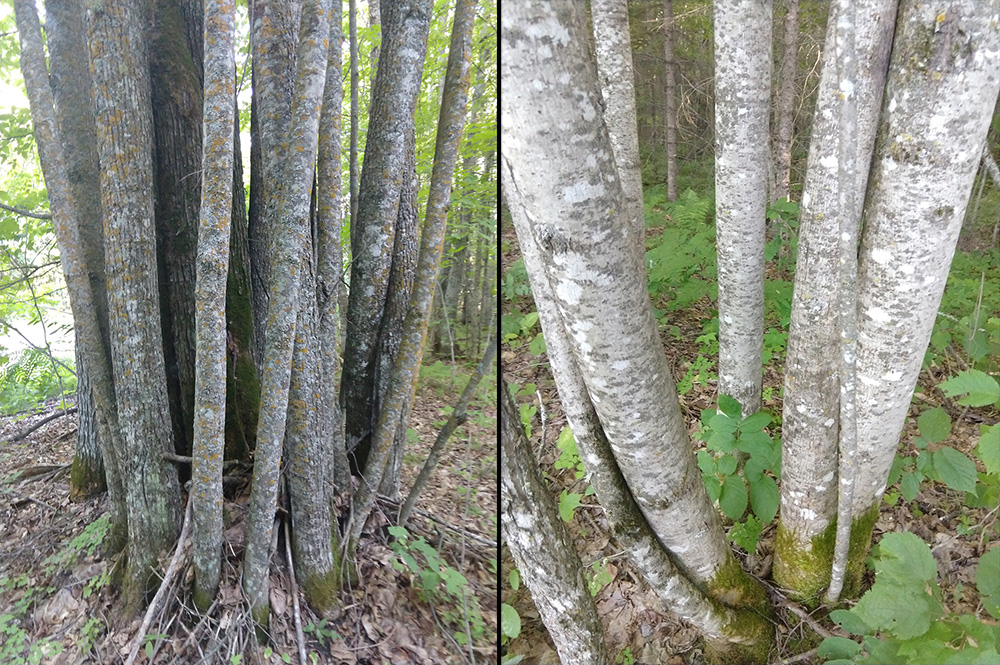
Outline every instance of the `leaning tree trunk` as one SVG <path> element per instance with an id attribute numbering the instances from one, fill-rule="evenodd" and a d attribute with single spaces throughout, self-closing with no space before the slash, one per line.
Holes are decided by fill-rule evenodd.
<path id="1" fill-rule="evenodd" d="M 834 543 L 837 499 L 839 416 L 838 355 L 829 351 L 839 346 L 836 281 L 830 277 L 839 273 L 840 208 L 838 201 L 839 128 L 838 121 L 839 96 L 834 53 L 836 14 L 832 6 L 827 31 L 827 50 L 814 117 L 805 186 L 801 203 L 798 256 L 786 361 L 782 429 L 783 441 L 782 480 L 780 490 L 781 511 L 774 562 L 774 578 L 796 599 L 813 602 L 829 582 Z M 856 172 L 857 216 L 868 180 L 868 172 L 889 61 L 896 11 L 896 0 L 862 0 L 857 13 L 870 18 L 859 24 L 855 40 L 859 69 L 856 85 L 858 122 L 852 137 L 857 141 Z M 856 238 L 860 217 L 856 217 L 848 223 Z"/>
<path id="2" fill-rule="evenodd" d="M 203 612 L 211 605 L 219 586 L 223 522 L 222 467 L 225 444 L 226 396 L 227 381 L 226 286 L 229 265 L 230 231 L 232 213 L 235 103 L 236 90 L 234 49 L 235 5 L 217 0 L 206 0 L 204 12 L 204 121 L 200 220 L 198 229 L 196 287 L 194 296 L 196 341 L 193 437 L 192 442 L 192 537 L 195 572 L 194 602 Z"/>
<path id="3" fill-rule="evenodd" d="M 257 449 L 249 507 L 244 561 L 243 586 L 254 619 L 260 627 L 267 626 L 270 548 L 277 495 L 279 466 L 286 427 L 297 313 L 299 309 L 300 273 L 312 267 L 303 265 L 309 245 L 310 195 L 314 174 L 319 118 L 326 72 L 329 15 L 327 3 L 322 0 L 308 0 L 304 4 L 287 152 L 280 177 L 282 191 L 276 201 L 276 218 L 267 331 L 257 438 Z M 327 575 L 332 564 L 330 552 L 329 509 L 325 494 L 308 497 L 294 481 L 291 488 L 293 513 L 298 539 L 314 536 L 326 520 L 325 553 L 323 544 L 310 540 L 297 546 L 304 577 L 311 582 L 316 575 Z M 314 466 L 292 452 L 289 464 L 295 471 L 296 480 L 305 477 L 310 488 L 324 487 L 315 477 L 326 470 L 318 460 Z M 320 507 L 309 514 L 309 500 Z M 313 290 L 300 297 L 314 298 Z M 297 427 L 301 424 L 294 417 L 291 422 Z M 306 548 L 310 548 L 309 555 L 302 558 Z M 314 281 L 305 285 L 315 289 Z"/>
<path id="4" fill-rule="evenodd" d="M 422 24 L 425 12 L 421 4 L 401 5 L 388 5 L 383 28 L 383 59 L 373 89 L 366 147 L 357 217 L 351 220 L 351 245 L 353 258 L 340 399 L 344 411 L 346 444 L 354 475 L 366 472 L 369 451 L 382 397 L 376 378 L 380 340 L 399 335 L 398 316 L 388 311 L 389 300 L 406 296 L 392 293 L 389 286 L 394 275 L 401 281 L 407 268 L 404 257 L 412 230 L 406 230 L 400 244 L 396 243 L 400 221 L 407 223 L 409 215 L 400 216 L 403 182 L 409 183 L 408 154 L 411 150 L 409 136 L 414 130 L 414 117 L 426 47 L 429 24 Z"/>
<path id="5" fill-rule="evenodd" d="M 716 107 L 715 118 L 716 144 L 715 186 L 718 264 L 719 356 L 719 393 L 733 397 L 741 404 L 743 416 L 759 411 L 761 398 L 764 301 L 764 251 L 767 198 L 768 123 L 770 103 L 771 55 L 771 3 L 760 0 L 714 3 Z"/>
<path id="6" fill-rule="evenodd" d="M 129 519 L 117 452 L 119 445 L 118 415 L 113 382 L 110 374 L 109 347 L 102 336 L 99 321 L 98 302 L 94 294 L 87 261 L 84 224 L 80 222 L 62 142 L 53 107 L 53 96 L 46 69 L 37 11 L 34 4 L 26 0 L 19 0 L 14 5 L 20 45 L 20 62 L 31 109 L 33 129 L 53 216 L 53 226 L 60 252 L 60 259 L 76 327 L 80 334 L 80 351 L 89 367 L 100 444 L 108 485 L 111 530 L 108 546 L 111 551 L 118 551 L 127 546 Z"/>
<path id="7" fill-rule="evenodd" d="M 174 444 L 168 407 L 156 267 L 151 149 L 153 137 L 149 69 L 145 47 L 144 7 L 135 1 L 104 6 L 103 11 L 91 13 L 90 47 L 98 137 L 110 321 L 111 347 L 121 438 L 118 454 L 129 518 L 129 545 L 123 595 L 127 614 L 138 611 L 149 588 L 158 582 L 153 572 L 159 552 L 172 546 L 176 538 L 180 511 L 180 495 L 176 470 L 163 459 L 163 452 L 172 452 Z"/>
<path id="8" fill-rule="evenodd" d="M 75 2 L 50 2 L 45 3 L 49 20 L 47 34 L 50 57 L 50 79 L 55 109 L 55 118 L 60 128 L 69 180 L 80 230 L 84 257 L 95 302 L 97 321 L 105 350 L 108 343 L 107 299 L 104 270 L 104 256 L 96 131 L 91 100 L 91 85 L 86 42 L 86 17 L 82 3 Z M 91 371 L 87 369 L 79 339 L 76 346 L 78 384 L 77 393 L 78 421 L 76 453 L 70 477 L 70 495 L 73 500 L 81 500 L 103 492 L 106 487 L 106 480 L 93 396 L 91 392 Z M 110 368 L 110 357 L 105 357 L 106 366 Z"/>
<path id="9" fill-rule="evenodd" d="M 799 0 L 785 0 L 786 12 L 784 20 L 783 43 L 783 56 L 776 112 L 778 129 L 775 145 L 775 186 L 770 196 L 771 201 L 789 197 L 790 174 L 794 116 L 794 101 L 797 55 L 798 18 Z M 830 57 L 832 53 L 827 51 L 826 56 Z"/>
<path id="10" fill-rule="evenodd" d="M 603 665 L 612 661 L 605 638 L 603 626 L 583 575 L 583 567 L 570 534 L 542 478 L 506 382 L 502 380 L 500 391 L 502 522 L 506 543 L 526 584 L 531 591 L 535 604 L 563 662 L 584 665 Z"/>
<path id="11" fill-rule="evenodd" d="M 354 499 L 347 532 L 346 553 L 351 560 L 355 557 L 360 535 L 376 498 L 375 494 L 394 440 L 400 433 L 399 423 L 405 419 L 404 407 L 414 394 L 424 347 L 438 267 L 440 263 L 453 177 L 465 121 L 468 94 L 471 44 L 476 2 L 472 0 L 458 0 L 450 44 L 426 213 L 411 301 L 403 326 L 399 352 L 390 373 L 373 435 L 370 457 Z M 409 7 L 399 29 L 398 44 L 393 41 L 394 30 L 389 31 L 383 61 L 383 71 L 396 57 L 396 49 L 403 44 L 412 44 L 403 60 L 410 60 L 409 66 L 400 63 L 404 72 L 416 64 L 417 54 L 411 50 L 419 42 L 425 48 L 433 3 L 420 0 Z M 424 59 L 421 51 L 419 61 Z"/>
<path id="12" fill-rule="evenodd" d="M 858 585 L 877 512 L 939 306 L 1000 85 L 1000 32 L 997 25 L 1000 1 L 967 0 L 951 3 L 944 15 L 938 8 L 911 0 L 903 0 L 900 7 L 886 90 L 886 112 L 881 122 L 863 226 L 859 265 L 857 390 L 859 443 L 858 472 L 854 493 L 852 549 L 858 554 L 849 562 L 847 586 Z"/>
<path id="13" fill-rule="evenodd" d="M 731 658 L 762 662 L 774 639 L 766 620 L 770 608 L 762 588 L 743 573 L 728 547 L 722 527 L 700 478 L 645 286 L 643 258 L 635 249 L 635 233 L 616 174 L 614 157 L 601 115 L 602 104 L 596 67 L 586 50 L 587 29 L 582 8 L 567 0 L 526 8 L 503 9 L 505 53 L 502 74 L 505 81 L 526 81 L 543 74 L 551 84 L 540 90 L 532 86 L 516 86 L 501 105 L 502 132 L 510 139 L 503 145 L 504 186 L 525 210 L 514 220 L 537 302 L 548 286 L 555 315 L 550 325 L 562 331 L 582 376 L 588 396 L 631 495 L 668 556 L 691 585 L 740 610 L 747 623 L 722 623 L 717 615 L 704 618 L 705 629 L 733 641 Z M 585 464 L 600 464 L 600 456 L 585 456 Z M 584 420 L 584 426 L 597 427 L 597 419 Z M 552 52 L 548 58 L 538 58 L 543 49 Z"/>

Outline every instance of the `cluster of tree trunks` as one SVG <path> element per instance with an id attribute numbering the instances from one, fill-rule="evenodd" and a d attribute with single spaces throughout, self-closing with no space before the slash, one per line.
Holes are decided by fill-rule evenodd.
<path id="1" fill-rule="evenodd" d="M 402 445 L 437 273 L 453 174 L 466 114 L 475 1 L 457 1 L 425 227 L 418 249 L 414 117 L 433 6 L 431 0 L 375 4 L 383 29 L 360 195 L 352 196 L 352 268 L 347 313 L 343 312 L 341 231 L 340 120 L 342 98 L 341 3 L 334 0 L 251 3 L 253 53 L 249 211 L 244 193 L 233 44 L 236 5 L 230 0 L 47 2 L 48 69 L 35 4 L 26 0 L 15 5 L 25 79 L 77 332 L 81 420 L 71 493 L 79 499 L 108 488 L 112 521 L 111 550 L 125 549 L 124 594 L 127 612 L 138 611 L 154 583 L 157 555 L 175 542 L 182 514 L 182 486 L 190 477 L 197 604 L 209 606 L 218 588 L 222 546 L 222 459 L 254 460 L 243 575 L 243 586 L 258 621 L 266 622 L 269 550 L 282 465 L 286 467 L 296 569 L 311 604 L 325 610 L 337 600 L 341 558 L 353 558 L 357 535 L 342 549 L 334 494 L 351 491 L 351 471 L 364 479 L 350 518 L 360 534 L 377 488 L 397 495 Z M 337 391 L 338 345 L 346 333 L 343 390 Z M 356 153 L 357 81 L 352 80 L 352 153 Z M 164 457 L 191 456 L 191 467 Z"/>
<path id="2" fill-rule="evenodd" d="M 773 577 L 793 596 L 812 606 L 829 585 L 828 601 L 857 596 L 877 511 L 940 301 L 1000 85 L 1000 35 L 994 19 L 1000 3 L 966 0 L 941 11 L 913 0 L 833 3 L 802 206 L 802 223 L 785 381 L 781 506 Z M 642 251 L 644 227 L 634 213 L 634 164 L 625 146 L 635 131 L 634 113 L 609 84 L 608 70 L 630 75 L 612 38 L 592 53 L 586 10 L 569 0 L 537 4 L 509 2 L 502 7 L 502 77 L 510 86 L 501 103 L 502 184 L 534 295 L 560 400 L 613 535 L 668 608 L 702 629 L 718 662 L 766 662 L 774 640 L 768 597 L 733 558 L 716 512 L 702 484 L 646 289 Z M 715 3 L 716 129 L 716 219 L 719 246 L 720 392 L 738 398 L 745 416 L 760 408 L 764 216 L 768 190 L 771 24 L 769 2 Z M 580 565 L 545 494 L 510 397 L 501 396 L 503 524 L 506 541 L 564 660 L 582 663 L 607 662 L 606 648 L 579 576 Z M 594 32 L 620 34 L 625 0 L 602 0 L 593 6 Z M 566 626 L 567 606 L 579 622 Z"/>

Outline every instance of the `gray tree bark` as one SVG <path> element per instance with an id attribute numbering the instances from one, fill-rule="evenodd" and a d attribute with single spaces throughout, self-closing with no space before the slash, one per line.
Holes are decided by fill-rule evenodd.
<path id="1" fill-rule="evenodd" d="M 775 186 L 770 195 L 771 202 L 788 198 L 789 193 L 792 145 L 794 124 L 794 103 L 798 46 L 798 20 L 799 0 L 785 0 L 786 13 L 783 24 L 783 55 L 776 111 L 777 121 L 777 134 L 775 148 Z"/>
<path id="2" fill-rule="evenodd" d="M 838 477 L 839 401 L 839 356 L 829 351 L 839 346 L 838 319 L 838 285 L 830 276 L 839 273 L 840 222 L 838 188 L 840 156 L 839 97 L 835 51 L 836 5 L 832 5 L 826 36 L 826 53 L 813 124 L 805 185 L 801 203 L 798 255 L 786 360 L 783 411 L 783 454 L 780 493 L 781 514 L 773 572 L 775 578 L 792 596 L 803 600 L 816 598 L 829 581 L 832 561 L 833 532 L 829 532 L 837 513 L 836 495 L 831 491 Z M 863 0 L 856 12 L 870 18 L 858 24 L 855 39 L 859 70 L 855 85 L 857 100 L 857 127 L 848 135 L 856 139 L 855 210 L 844 229 L 857 238 L 863 199 L 888 66 L 896 12 L 896 0 Z"/>
<path id="3" fill-rule="evenodd" d="M 195 576 L 194 603 L 205 612 L 211 604 L 219 586 L 223 523 L 222 466 L 225 445 L 227 336 L 226 331 L 226 286 L 228 273 L 233 190 L 232 180 L 236 83 L 234 47 L 235 29 L 235 5 L 221 0 L 206 0 L 204 12 L 204 85 L 202 183 L 197 249 L 197 272 L 194 304 L 196 336 L 194 415 L 192 447 L 192 535 Z"/>
<path id="4" fill-rule="evenodd" d="M 149 67 L 145 48 L 144 9 L 137 1 L 104 6 L 102 12 L 92 12 L 89 38 L 99 152 L 112 355 L 121 438 L 118 454 L 129 518 L 129 549 L 123 593 L 127 613 L 137 612 L 149 588 L 158 582 L 153 573 L 158 553 L 175 543 L 180 516 L 180 490 L 175 469 L 162 458 L 163 453 L 175 451 L 167 399 L 156 265 L 151 148 L 153 137 Z"/>
<path id="5" fill-rule="evenodd" d="M 676 63 L 674 55 L 674 29 L 672 0 L 663 0 L 664 34 L 665 82 L 664 90 L 665 98 L 665 139 L 666 161 L 667 193 L 668 201 L 676 201 L 677 195 L 677 143 L 676 139 L 677 121 L 676 80 Z"/>
<path id="6" fill-rule="evenodd" d="M 602 623 L 582 573 L 583 567 L 568 529 L 559 516 L 558 510 L 542 479 L 506 382 L 502 380 L 500 391 L 501 461 L 501 519 L 506 543 L 552 639 L 562 662 L 578 665 L 604 665 L 612 661 L 606 642 Z"/>
<path id="7" fill-rule="evenodd" d="M 714 4 L 716 101 L 715 108 L 716 156 L 715 174 L 718 263 L 719 359 L 719 392 L 737 399 L 745 417 L 759 410 L 761 394 L 764 299 L 764 255 L 767 176 L 771 65 L 771 2 L 762 0 L 741 0 Z"/>

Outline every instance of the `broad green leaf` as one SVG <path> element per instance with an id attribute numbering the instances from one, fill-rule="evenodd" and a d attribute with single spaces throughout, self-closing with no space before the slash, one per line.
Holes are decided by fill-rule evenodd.
<path id="1" fill-rule="evenodd" d="M 911 584 L 906 586 L 890 583 L 879 584 L 877 579 L 876 584 L 866 593 L 852 610 L 863 621 L 876 630 L 885 630 L 904 640 L 914 638 L 924 634 L 930 627 L 932 621 L 940 617 L 942 610 L 940 603 L 920 587 Z"/>
<path id="2" fill-rule="evenodd" d="M 750 501 L 754 512 L 764 524 L 770 523 L 777 511 L 779 502 L 779 493 L 775 481 L 767 475 L 761 475 L 757 481 L 750 484 Z"/>
<path id="3" fill-rule="evenodd" d="M 723 484 L 721 494 L 719 500 L 719 504 L 724 514 L 734 520 L 738 520 L 746 510 L 748 499 L 746 487 L 742 478 L 737 475 L 727 477 Z"/>
<path id="4" fill-rule="evenodd" d="M 926 544 L 915 534 L 907 532 L 893 532 L 885 534 L 879 543 L 879 555 L 874 564 L 878 576 L 875 580 L 884 582 L 888 581 L 913 586 L 915 580 L 926 581 L 936 581 L 937 573 L 937 563 Z M 916 585 L 923 589 L 923 584 Z"/>
<path id="5" fill-rule="evenodd" d="M 763 462 L 759 459 L 751 458 L 744 465 L 743 473 L 748 482 L 753 483 L 757 481 L 762 475 L 766 468 Z"/>
<path id="6" fill-rule="evenodd" d="M 726 453 L 731 452 L 735 446 L 735 440 L 731 432 L 713 430 L 705 443 L 712 449 Z"/>
<path id="7" fill-rule="evenodd" d="M 933 452 L 934 467 L 939 480 L 953 489 L 966 492 L 975 492 L 976 474 L 975 464 L 964 454 L 950 447 L 944 447 Z"/>
<path id="8" fill-rule="evenodd" d="M 519 636 L 521 629 L 521 622 L 520 617 L 516 609 L 506 603 L 502 603 L 501 608 L 501 630 L 509 639 L 513 639 Z"/>
<path id="9" fill-rule="evenodd" d="M 949 397 L 966 394 L 958 403 L 967 406 L 983 406 L 992 404 L 1000 398 L 1000 385 L 994 378 L 979 370 L 973 369 L 960 373 L 956 376 L 939 384 L 939 388 Z"/>
<path id="10" fill-rule="evenodd" d="M 722 484 L 716 476 L 712 475 L 710 476 L 704 476 L 703 479 L 708 495 L 713 502 L 719 500 L 721 494 Z"/>
<path id="11" fill-rule="evenodd" d="M 975 450 L 977 456 L 983 463 L 988 474 L 1000 474 L 1000 424 L 988 426 L 980 426 L 981 435 L 978 444 Z"/>
<path id="12" fill-rule="evenodd" d="M 770 467 L 772 459 L 773 449 L 772 443 L 769 438 L 761 440 L 760 434 L 766 437 L 765 433 L 759 432 L 741 437 L 736 447 L 743 452 L 747 453 L 752 459 L 756 459 L 764 463 L 765 467 Z"/>
<path id="13" fill-rule="evenodd" d="M 714 432 L 723 432 L 731 435 L 735 433 L 738 426 L 736 421 L 724 413 L 717 413 L 711 417 L 708 424 Z"/>
<path id="14" fill-rule="evenodd" d="M 939 442 L 945 439 L 950 433 L 952 424 L 950 418 L 943 408 L 936 407 L 921 414 L 918 419 L 918 427 L 921 434 L 928 442 Z"/>
<path id="15" fill-rule="evenodd" d="M 510 572 L 509 577 L 509 582 L 512 590 L 517 591 L 520 586 L 520 575 L 519 570 L 515 568 Z"/>
<path id="16" fill-rule="evenodd" d="M 740 429 L 741 433 L 760 432 L 771 423 L 772 419 L 771 415 L 762 411 L 753 414 L 745 419 L 740 425 Z"/>
<path id="17" fill-rule="evenodd" d="M 741 408 L 739 402 L 733 397 L 726 395 L 720 395 L 718 402 L 720 412 L 721 411 L 735 421 L 739 420 L 741 416 Z"/>
<path id="18" fill-rule="evenodd" d="M 830 619 L 841 626 L 843 629 L 852 634 L 859 635 L 865 635 L 872 632 L 870 628 L 855 614 L 848 610 L 834 610 L 829 615 Z"/>
<path id="19" fill-rule="evenodd" d="M 577 493 L 569 493 L 564 489 L 560 495 L 559 511 L 562 519 L 567 523 L 572 521 L 575 508 L 579 506 L 581 502 L 581 494 Z"/>
<path id="20" fill-rule="evenodd" d="M 861 650 L 861 645 L 854 641 L 847 638 L 833 636 L 824 639 L 818 648 L 817 655 L 825 659 L 850 659 L 857 655 Z"/>
<path id="21" fill-rule="evenodd" d="M 699 468 L 703 474 L 714 474 L 717 470 L 717 464 L 713 457 L 706 450 L 699 450 L 697 453 L 697 460 Z"/>
<path id="22" fill-rule="evenodd" d="M 994 546 L 987 553 L 980 557 L 979 563 L 976 572 L 976 583 L 977 589 L 982 596 L 993 596 L 995 600 L 1000 600 L 1000 546 Z"/>
<path id="23" fill-rule="evenodd" d="M 529 351 L 531 355 L 536 356 L 543 354 L 546 350 L 545 340 L 542 334 L 538 332 L 529 345 Z"/>
<path id="24" fill-rule="evenodd" d="M 538 311 L 533 311 L 535 312 L 530 312 L 523 317 L 521 321 L 521 327 L 523 331 L 527 332 L 531 330 L 537 323 L 539 318 Z"/>
<path id="25" fill-rule="evenodd" d="M 729 476 L 736 472 L 737 464 L 737 459 L 731 455 L 727 454 L 717 459 L 717 469 L 719 473 L 725 476 Z"/>
<path id="26" fill-rule="evenodd" d="M 901 493 L 907 501 L 912 501 L 916 496 L 919 490 L 920 481 L 917 475 L 911 472 L 904 472 L 901 479 L 900 488 Z"/>
<path id="27" fill-rule="evenodd" d="M 756 518 L 751 513 L 744 522 L 738 522 L 733 525 L 728 534 L 728 538 L 746 551 L 751 552 L 755 551 L 763 525 L 761 521 Z"/>

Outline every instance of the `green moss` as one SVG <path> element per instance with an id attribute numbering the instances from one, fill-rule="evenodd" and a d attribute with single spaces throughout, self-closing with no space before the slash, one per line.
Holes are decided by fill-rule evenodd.
<path id="1" fill-rule="evenodd" d="M 303 589 L 310 607 L 319 613 L 323 613 L 333 608 L 336 602 L 340 586 L 339 567 L 336 561 L 329 572 L 324 575 L 310 576 L 302 581 Z"/>
<path id="2" fill-rule="evenodd" d="M 106 484 L 103 466 L 99 460 L 89 462 L 79 454 L 74 457 L 71 469 L 70 478 L 70 500 L 74 502 L 84 501 L 106 491 Z"/>
<path id="3" fill-rule="evenodd" d="M 706 643 L 710 662 L 727 663 L 765 663 L 774 647 L 773 615 L 769 600 L 763 586 L 745 572 L 733 557 L 729 557 L 726 563 L 718 570 L 708 586 L 709 597 L 716 609 L 729 618 L 722 629 L 727 639 L 708 639 Z"/>
<path id="4" fill-rule="evenodd" d="M 776 536 L 773 575 L 776 582 L 794 599 L 813 609 L 821 603 L 823 593 L 829 585 L 836 539 L 836 519 L 823 532 L 812 539 L 809 549 L 802 548 L 794 534 L 779 523 Z M 860 595 L 862 581 L 865 569 L 865 559 L 870 548 L 872 531 L 878 516 L 879 503 L 877 503 L 853 520 L 842 598 L 854 598 Z"/>
<path id="5" fill-rule="evenodd" d="M 196 585 L 193 591 L 193 601 L 196 607 L 203 612 L 207 612 L 213 601 L 216 594 L 217 589 L 211 592 L 200 590 Z"/>

